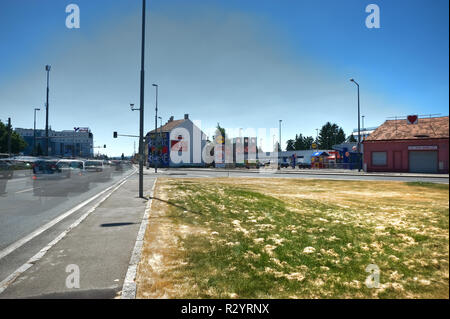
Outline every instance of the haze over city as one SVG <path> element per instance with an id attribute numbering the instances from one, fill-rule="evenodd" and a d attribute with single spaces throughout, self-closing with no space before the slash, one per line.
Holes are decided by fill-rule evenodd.
<path id="1" fill-rule="evenodd" d="M 316 130 L 329 120 L 343 127 L 348 136 L 357 125 L 356 88 L 348 79 L 355 78 L 361 86 L 361 114 L 365 116 L 365 127 L 379 126 L 388 116 L 422 114 L 424 106 L 430 114 L 448 114 L 448 104 L 448 7 L 448 1 L 377 1 L 381 14 L 381 28 L 369 30 L 365 24 L 367 3 L 359 1 L 196 1 L 155 1 L 150 1 L 147 26 L 145 109 L 145 132 L 154 128 L 155 92 L 152 83 L 159 84 L 159 114 L 165 123 L 171 115 L 180 120 L 186 112 L 191 119 L 201 121 L 203 129 L 215 127 L 217 123 L 226 128 L 278 128 L 278 120 L 282 120 L 282 144 L 297 134 L 316 136 Z M 75 1 L 80 9 L 80 29 L 67 29 L 65 25 L 67 3 L 59 1 L 21 1 L 4 1 L 0 6 L 0 41 L 6 45 L 0 53 L 0 119 L 4 122 L 11 116 L 13 127 L 33 128 L 33 107 L 45 108 L 45 65 L 50 64 L 50 127 L 55 130 L 70 130 L 74 127 L 88 127 L 94 132 L 94 146 L 106 144 L 108 148 L 102 152 L 112 156 L 133 153 L 133 138 L 112 139 L 113 130 L 125 134 L 137 134 L 139 126 L 138 112 L 130 112 L 129 103 L 139 104 L 140 1 Z M 37 114 L 37 128 L 45 127 L 45 110 Z"/>

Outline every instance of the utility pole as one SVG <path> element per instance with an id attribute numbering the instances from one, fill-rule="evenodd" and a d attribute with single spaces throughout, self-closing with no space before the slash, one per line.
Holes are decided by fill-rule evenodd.
<path id="1" fill-rule="evenodd" d="M 37 155 L 36 138 L 36 111 L 40 111 L 40 108 L 34 108 L 34 121 L 33 138 L 33 155 Z"/>
<path id="2" fill-rule="evenodd" d="M 360 173 L 361 169 L 361 159 L 362 161 L 361 155 L 361 151 L 360 153 L 361 148 L 361 144 L 360 125 L 360 93 L 359 84 L 353 79 L 349 80 L 357 85 L 358 109 L 358 141 L 357 145 L 358 159 L 359 164 L 358 165 L 358 170 Z"/>
<path id="3" fill-rule="evenodd" d="M 154 140 L 155 146 L 154 144 L 155 150 L 157 150 L 156 145 L 157 144 L 156 142 L 158 133 L 157 130 L 157 121 L 158 115 L 157 117 L 158 111 L 158 85 L 156 84 L 152 84 L 156 89 L 156 96 L 155 113 L 155 131 L 154 136 L 155 136 Z M 154 162 L 155 166 L 155 173 L 157 173 L 157 168 L 158 164 L 156 158 Z"/>
<path id="4" fill-rule="evenodd" d="M 12 153 L 11 146 L 11 137 L 12 133 L 11 118 L 8 118 L 8 139 L 7 144 L 9 157 L 11 157 Z"/>
<path id="5" fill-rule="evenodd" d="M 47 80 L 46 99 L 46 119 L 45 134 L 46 146 L 45 151 L 45 155 L 48 156 L 49 154 L 49 137 L 48 132 L 49 112 L 49 73 L 51 69 L 51 67 L 50 65 L 46 65 L 45 70 L 46 68 L 47 76 Z"/>
<path id="6" fill-rule="evenodd" d="M 139 197 L 143 198 L 143 172 L 144 150 L 143 136 L 144 124 L 144 83 L 145 79 L 144 77 L 145 71 L 144 72 L 145 43 L 145 38 L 146 0 L 143 0 L 142 5 L 142 30 L 141 51 L 141 55 L 140 88 L 140 118 L 139 141 Z"/>
<path id="7" fill-rule="evenodd" d="M 281 126 L 282 120 L 279 120 L 279 147 L 280 151 L 282 151 L 281 136 Z"/>

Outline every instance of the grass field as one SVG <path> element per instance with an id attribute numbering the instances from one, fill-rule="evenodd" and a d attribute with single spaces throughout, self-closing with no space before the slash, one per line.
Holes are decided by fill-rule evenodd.
<path id="1" fill-rule="evenodd" d="M 137 278 L 139 298 L 449 298 L 449 190 L 447 185 L 421 183 L 336 181 L 298 179 L 225 178 L 221 179 L 158 179 Z M 364 282 L 369 275 L 365 268 L 374 263 L 380 270 L 380 288 L 368 288 Z"/>

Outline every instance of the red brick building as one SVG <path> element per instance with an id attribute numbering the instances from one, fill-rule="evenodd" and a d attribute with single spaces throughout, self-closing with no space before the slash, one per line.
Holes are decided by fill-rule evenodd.
<path id="1" fill-rule="evenodd" d="M 410 122 L 405 119 L 399 120 L 389 120 L 379 127 L 363 142 L 364 148 L 364 168 L 369 172 L 406 172 L 429 173 L 449 173 L 449 116 L 444 117 L 424 118 L 419 118 L 415 124 L 409 124 Z"/>

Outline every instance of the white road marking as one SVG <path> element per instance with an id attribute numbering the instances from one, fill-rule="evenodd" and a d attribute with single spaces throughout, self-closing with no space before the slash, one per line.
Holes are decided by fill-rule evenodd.
<path id="1" fill-rule="evenodd" d="M 123 286 L 122 288 L 121 299 L 135 299 L 136 297 L 137 286 L 135 281 L 137 272 L 137 267 L 140 261 L 141 255 L 142 250 L 144 242 L 144 238 L 147 226 L 151 208 L 152 200 L 157 180 L 157 178 L 155 178 L 152 189 L 150 193 L 150 199 L 148 200 L 146 209 L 144 214 L 142 220 L 135 244 L 129 264 Z"/>
<path id="2" fill-rule="evenodd" d="M 77 211 L 94 200 L 110 190 L 120 183 L 125 180 L 136 172 L 136 169 L 134 172 L 120 180 L 120 181 L 88 199 L 66 212 L 60 215 L 46 224 L 42 226 L 26 236 L 19 240 L 15 242 L 0 252 L 0 260 L 14 251 L 45 231 L 59 222 Z"/>
<path id="3" fill-rule="evenodd" d="M 20 193 L 24 193 L 30 191 L 31 191 L 35 188 L 32 188 L 28 189 L 20 191 L 15 192 L 16 194 Z"/>

